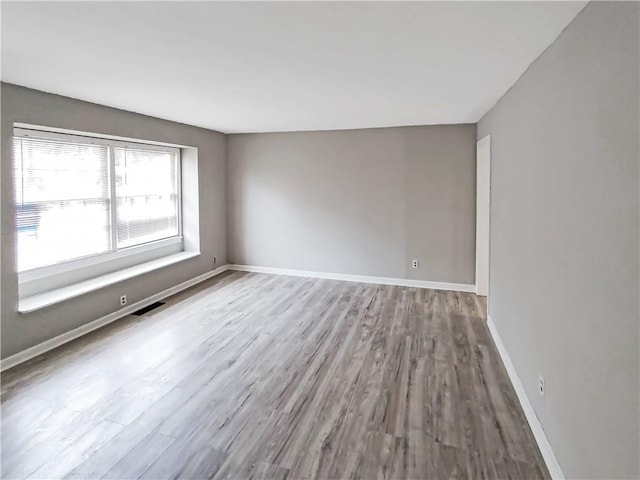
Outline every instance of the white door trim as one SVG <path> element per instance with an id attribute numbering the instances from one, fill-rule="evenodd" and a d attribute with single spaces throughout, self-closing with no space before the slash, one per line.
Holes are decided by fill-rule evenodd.
<path id="1" fill-rule="evenodd" d="M 490 231 L 490 208 L 491 136 L 487 135 L 477 142 L 477 174 L 476 197 L 476 294 L 483 296 L 488 296 L 489 290 L 489 253 Z"/>

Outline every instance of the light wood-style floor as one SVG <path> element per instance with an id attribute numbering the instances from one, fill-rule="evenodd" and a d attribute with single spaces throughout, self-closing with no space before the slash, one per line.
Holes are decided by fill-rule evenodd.
<path id="1" fill-rule="evenodd" d="M 2 478 L 162 479 L 167 478 L 390 478 L 435 479 L 460 478 L 549 478 L 545 467 L 488 332 L 483 300 L 471 294 L 269 275 L 229 272 L 171 298 L 166 305 L 141 317 L 131 316 L 2 374 Z"/>

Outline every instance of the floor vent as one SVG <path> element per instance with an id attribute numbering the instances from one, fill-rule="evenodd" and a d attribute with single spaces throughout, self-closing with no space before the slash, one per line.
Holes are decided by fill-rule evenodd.
<path id="1" fill-rule="evenodd" d="M 151 304 L 132 313 L 132 315 L 141 316 L 165 304 L 164 302 L 155 302 Z"/>

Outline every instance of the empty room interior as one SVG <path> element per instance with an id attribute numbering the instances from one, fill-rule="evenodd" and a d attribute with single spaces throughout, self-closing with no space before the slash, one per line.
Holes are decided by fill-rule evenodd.
<path id="1" fill-rule="evenodd" d="M 576 479 L 639 479 L 640 473 L 640 4 L 634 1 L 266 2 L 1 2 L 1 169 L 0 476 L 4 479 Z"/>

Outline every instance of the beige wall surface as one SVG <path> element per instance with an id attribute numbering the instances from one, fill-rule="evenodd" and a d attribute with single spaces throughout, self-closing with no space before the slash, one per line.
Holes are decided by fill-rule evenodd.
<path id="1" fill-rule="evenodd" d="M 228 169 L 228 233 L 229 259 L 231 263 L 335 273 L 341 273 L 468 284 L 474 284 L 475 254 L 475 159 L 476 125 L 448 125 L 354 130 L 230 135 Z M 411 259 L 419 259 L 419 269 L 411 269 Z"/>
<path id="2" fill-rule="evenodd" d="M 639 478 L 639 286 L 639 109 L 640 3 L 591 2 L 485 117 L 479 122 L 478 139 L 491 133 L 492 145 L 491 174 L 490 313 L 567 478 Z M 545 376 L 545 397 L 537 393 L 538 374 Z"/>
<path id="3" fill-rule="evenodd" d="M 4 358 L 120 309 L 119 296 L 126 293 L 130 304 L 211 270 L 213 266 L 212 257 L 217 256 L 217 266 L 226 264 L 226 136 L 220 133 L 111 108 L 8 84 L 1 83 L 1 274 L 1 354 Z M 201 256 L 67 301 L 30 314 L 17 313 L 18 285 L 15 263 L 14 207 L 12 157 L 12 138 L 14 122 L 184 145 L 198 148 L 200 239 Z"/>

